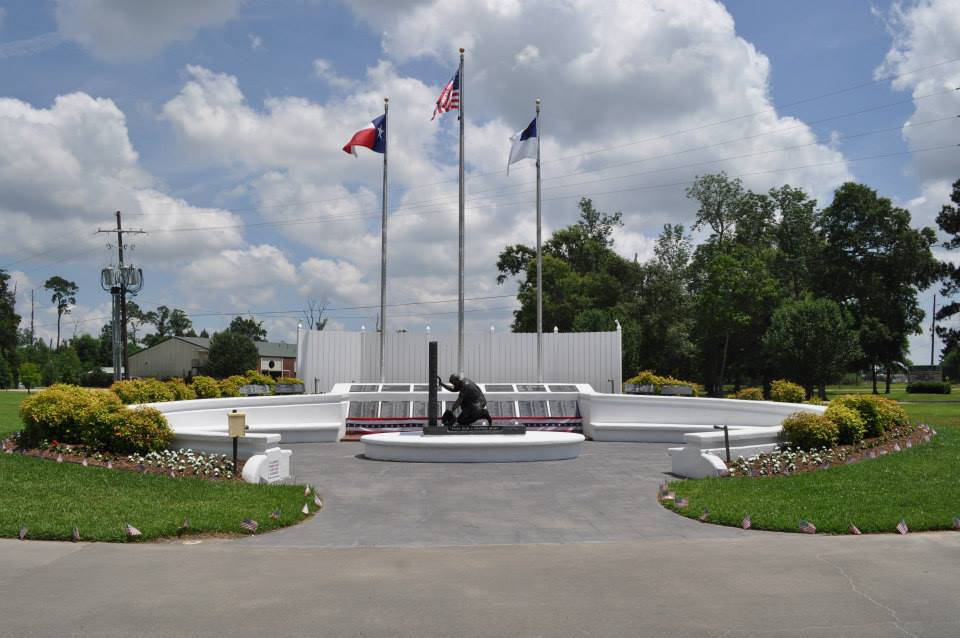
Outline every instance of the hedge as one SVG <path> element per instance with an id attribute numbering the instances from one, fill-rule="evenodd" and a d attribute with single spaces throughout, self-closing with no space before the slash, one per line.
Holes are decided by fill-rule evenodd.
<path id="1" fill-rule="evenodd" d="M 951 394 L 951 384 L 947 382 L 923 381 L 912 382 L 907 384 L 906 389 L 906 393 L 927 394 Z"/>

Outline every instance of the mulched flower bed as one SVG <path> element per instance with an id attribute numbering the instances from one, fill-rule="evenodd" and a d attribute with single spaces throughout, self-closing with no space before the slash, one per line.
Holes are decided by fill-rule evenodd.
<path id="1" fill-rule="evenodd" d="M 923 424 L 897 427 L 876 438 L 866 439 L 854 445 L 846 445 L 805 451 L 787 447 L 776 451 L 762 453 L 746 458 L 735 459 L 730 463 L 728 476 L 752 476 L 756 477 L 778 475 L 786 475 L 823 470 L 839 465 L 851 464 L 880 457 L 929 442 L 936 432 L 928 426 Z"/>
<path id="2" fill-rule="evenodd" d="M 29 448 L 19 448 L 13 438 L 0 441 L 0 449 L 6 454 L 15 454 L 49 460 L 53 462 L 70 463 L 138 473 L 163 475 L 173 478 L 191 476 L 206 480 L 235 480 L 242 481 L 243 460 L 238 460 L 237 474 L 234 474 L 232 458 L 225 455 L 199 453 L 189 449 L 167 450 L 157 453 L 122 455 L 89 451 L 84 446 L 60 443 L 55 440 L 41 447 Z"/>

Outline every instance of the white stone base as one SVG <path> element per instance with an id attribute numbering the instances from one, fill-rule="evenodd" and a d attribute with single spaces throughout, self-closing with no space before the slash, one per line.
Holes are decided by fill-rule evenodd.
<path id="1" fill-rule="evenodd" d="M 529 431 L 522 435 L 451 435 L 425 436 L 420 432 L 396 432 L 364 435 L 360 438 L 364 446 L 364 455 L 369 459 L 408 462 L 474 463 L 539 461 L 572 459 L 578 457 L 585 437 L 581 434 L 543 431 Z"/>

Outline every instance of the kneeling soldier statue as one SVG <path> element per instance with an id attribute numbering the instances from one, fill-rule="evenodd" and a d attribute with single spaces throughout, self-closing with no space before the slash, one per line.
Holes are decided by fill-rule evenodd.
<path id="1" fill-rule="evenodd" d="M 453 423 L 453 415 L 459 407 L 460 412 L 456 419 L 456 424 L 460 426 L 468 426 L 480 420 L 485 420 L 488 427 L 493 425 L 492 419 L 486 408 L 486 398 L 476 383 L 458 374 L 453 374 L 449 376 L 450 385 L 445 384 L 439 376 L 437 378 L 439 385 L 448 391 L 458 393 L 458 397 L 452 409 L 443 415 L 443 423 L 449 428 Z"/>

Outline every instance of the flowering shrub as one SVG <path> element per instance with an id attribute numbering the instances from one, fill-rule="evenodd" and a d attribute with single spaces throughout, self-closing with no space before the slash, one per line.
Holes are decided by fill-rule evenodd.
<path id="1" fill-rule="evenodd" d="M 20 437 L 25 444 L 32 445 L 44 439 L 77 443 L 81 441 L 81 431 L 84 414 L 90 407 L 95 395 L 103 391 L 86 390 L 73 385 L 55 384 L 43 391 L 28 397 L 21 403 L 19 413 L 25 427 Z"/>
<path id="2" fill-rule="evenodd" d="M 197 398 L 216 398 L 221 396 L 220 386 L 215 378 L 200 375 L 193 378 L 191 386 L 196 394 Z"/>
<path id="3" fill-rule="evenodd" d="M 836 449 L 820 448 L 808 450 L 793 448 L 789 446 L 781 449 L 762 453 L 746 458 L 740 457 L 731 462 L 729 469 L 731 475 L 749 475 L 752 471 L 761 476 L 792 473 L 803 467 L 820 466 L 827 464 L 839 464 L 847 457 L 843 451 Z M 754 470 L 755 464 L 760 469 Z"/>
<path id="4" fill-rule="evenodd" d="M 826 418 L 835 423 L 838 429 L 838 440 L 840 444 L 848 445 L 856 443 L 863 439 L 866 432 L 866 426 L 863 418 L 858 411 L 842 404 L 831 404 L 827 409 L 824 414 Z"/>
<path id="5" fill-rule="evenodd" d="M 846 395 L 833 399 L 831 405 L 842 405 L 856 410 L 864 420 L 866 430 L 865 434 L 868 438 L 882 435 L 885 431 L 908 423 L 907 415 L 903 408 L 895 401 L 874 395 L 864 394 L 858 395 Z"/>
<path id="6" fill-rule="evenodd" d="M 163 450 L 173 438 L 173 432 L 169 427 L 163 414 L 154 408 L 146 407 L 140 407 L 132 409 L 125 409 L 110 413 L 109 420 L 113 437 L 111 444 L 111 450 L 118 453 L 146 452 Z"/>
<path id="7" fill-rule="evenodd" d="M 236 397 L 240 396 L 240 387 L 248 383 L 246 376 L 234 375 L 219 381 L 220 391 L 221 396 L 226 397 Z"/>
<path id="8" fill-rule="evenodd" d="M 88 403 L 79 420 L 80 427 L 78 441 L 94 450 L 111 450 L 113 441 L 112 414 L 126 409 L 120 399 L 112 392 L 108 390 L 100 391 L 88 391 Z"/>
<path id="9" fill-rule="evenodd" d="M 148 378 L 118 381 L 109 388 L 126 404 L 132 404 L 162 402 L 175 400 L 176 395 L 169 385 L 156 379 Z"/>
<path id="10" fill-rule="evenodd" d="M 154 451 L 144 454 L 133 454 L 127 457 L 129 462 L 181 473 L 189 473 L 199 476 L 233 479 L 233 467 L 232 460 L 225 455 L 195 453 L 192 449 Z"/>
<path id="11" fill-rule="evenodd" d="M 727 397 L 732 399 L 758 401 L 763 400 L 763 393 L 761 388 L 755 387 L 748 387 L 742 389 L 734 394 Z"/>
<path id="12" fill-rule="evenodd" d="M 837 425 L 832 421 L 824 416 L 807 412 L 797 412 L 787 417 L 783 422 L 783 430 L 788 442 L 797 447 L 806 450 L 824 447 L 832 447 L 838 442 L 839 432 Z"/>
<path id="13" fill-rule="evenodd" d="M 197 395 L 195 390 L 181 379 L 169 379 L 166 383 L 174 395 L 174 401 L 196 399 Z"/>
<path id="14" fill-rule="evenodd" d="M 628 384 L 647 385 L 652 385 L 655 389 L 655 393 L 660 394 L 664 385 L 685 385 L 693 388 L 694 396 L 699 396 L 703 394 L 703 388 L 698 384 L 674 378 L 675 377 L 658 375 L 650 370 L 645 370 L 624 382 Z"/>
<path id="15" fill-rule="evenodd" d="M 784 379 L 780 379 L 772 381 L 771 388 L 771 400 L 779 402 L 802 403 L 806 395 L 804 388 L 799 385 Z"/>
<path id="16" fill-rule="evenodd" d="M 254 370 L 249 370 L 244 373 L 246 383 L 254 385 L 265 385 L 271 388 L 278 382 L 270 375 L 264 374 Z"/>

